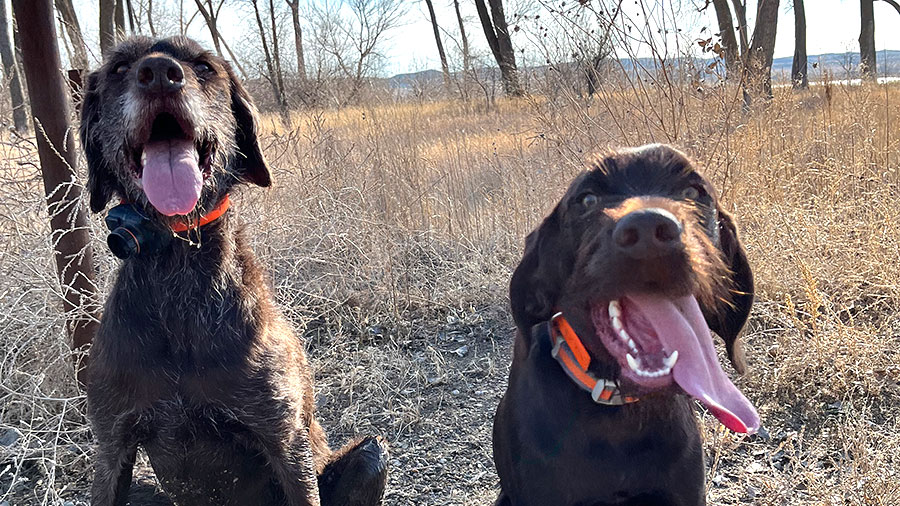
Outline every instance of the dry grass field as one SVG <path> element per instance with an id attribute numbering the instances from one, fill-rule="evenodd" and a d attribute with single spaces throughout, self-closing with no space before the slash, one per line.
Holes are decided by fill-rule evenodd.
<path id="1" fill-rule="evenodd" d="M 706 445 L 710 504 L 806 505 L 900 505 L 900 143 L 900 86 L 829 86 L 798 93 L 779 88 L 770 104 L 743 111 L 738 91 L 730 86 L 703 90 L 687 85 L 653 86 L 640 82 L 606 90 L 593 100 L 547 95 L 485 105 L 453 101 L 383 103 L 339 110 L 295 112 L 290 126 L 264 116 L 265 151 L 275 171 L 276 187 L 240 191 L 236 201 L 283 308 L 305 341 L 316 370 L 319 410 L 335 446 L 357 433 L 382 433 L 393 447 L 387 505 L 490 505 L 498 484 L 491 459 L 490 429 L 494 410 L 505 386 L 513 335 L 506 286 L 527 232 L 536 226 L 591 155 L 612 147 L 664 141 L 679 146 L 697 160 L 738 219 L 758 283 L 757 301 L 745 335 L 750 371 L 736 382 L 759 409 L 767 432 L 750 438 L 725 431 L 711 415 L 700 414 Z M 0 429 L 0 505 L 86 504 L 92 453 L 90 433 L 83 415 L 85 401 L 71 373 L 35 153 L 29 140 L 0 144 Z M 103 245 L 100 217 L 93 221 L 102 292 L 106 290 L 116 263 Z"/>

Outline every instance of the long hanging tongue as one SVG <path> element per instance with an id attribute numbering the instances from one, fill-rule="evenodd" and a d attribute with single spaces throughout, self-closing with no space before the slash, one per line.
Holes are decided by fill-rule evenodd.
<path id="1" fill-rule="evenodd" d="M 754 433 L 760 428 L 760 419 L 754 407 L 729 379 L 719 364 L 710 332 L 697 301 L 693 296 L 670 299 L 654 295 L 628 295 L 627 299 L 634 303 L 639 311 L 647 317 L 664 347 L 670 351 L 678 350 L 678 359 L 673 369 L 674 380 L 687 393 L 701 402 L 727 427 L 735 432 Z"/>
<path id="2" fill-rule="evenodd" d="M 202 174 L 198 165 L 199 156 L 192 141 L 180 139 L 147 142 L 144 147 L 144 156 L 142 178 L 143 189 L 151 204 L 161 213 L 168 216 L 190 213 L 195 207 L 199 199 L 202 186 Z"/>

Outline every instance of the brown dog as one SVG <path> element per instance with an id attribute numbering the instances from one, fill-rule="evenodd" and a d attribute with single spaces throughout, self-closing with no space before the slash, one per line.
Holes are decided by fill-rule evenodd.
<path id="1" fill-rule="evenodd" d="M 554 210 L 527 239 L 524 257 L 515 271 L 509 288 L 513 315 L 518 329 L 508 387 L 494 421 L 494 458 L 501 484 L 498 506 L 705 505 L 704 469 L 700 435 L 693 414 L 691 397 L 697 398 L 730 429 L 751 433 L 759 427 L 758 414 L 720 369 L 709 328 L 724 338 L 728 353 L 737 370 L 745 368 L 738 336 L 752 305 L 753 278 L 731 217 L 718 206 L 711 185 L 700 176 L 682 153 L 661 144 L 611 154 L 576 179 Z"/>
<path id="2" fill-rule="evenodd" d="M 228 208 L 228 192 L 243 181 L 269 187 L 270 174 L 258 144 L 255 107 L 228 64 L 189 39 L 133 38 L 112 51 L 101 68 L 88 77 L 82 113 L 81 136 L 88 163 L 91 209 L 99 213 L 115 195 L 129 203 L 109 211 L 110 245 L 117 256 L 126 257 L 111 292 L 90 356 L 87 409 L 98 444 L 92 498 L 94 506 L 123 505 L 127 502 L 137 448 L 142 445 L 165 492 L 180 505 L 320 505 L 379 505 L 387 474 L 387 452 L 378 438 L 366 438 L 332 454 L 316 417 L 312 378 L 302 344 L 276 308 L 260 267 Z"/>

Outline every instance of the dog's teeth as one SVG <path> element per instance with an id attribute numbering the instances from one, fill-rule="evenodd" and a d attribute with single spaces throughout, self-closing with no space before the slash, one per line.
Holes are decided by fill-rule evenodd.
<path id="1" fill-rule="evenodd" d="M 640 367 L 638 360 L 634 358 L 631 354 L 626 354 L 626 359 L 629 366 L 633 371 L 639 374 L 643 372 Z"/>
<path id="2" fill-rule="evenodd" d="M 668 357 L 664 359 L 664 364 L 667 370 L 671 370 L 674 366 L 677 361 L 678 357 L 678 350 L 674 350 Z"/>
<path id="3" fill-rule="evenodd" d="M 141 165 L 142 167 L 146 165 L 146 161 L 147 157 L 146 151 L 142 151 L 141 157 L 140 162 L 141 160 Z"/>
<path id="4" fill-rule="evenodd" d="M 631 340 L 630 337 L 624 329 L 619 329 L 618 334 L 621 340 L 626 343 Z"/>
<path id="5" fill-rule="evenodd" d="M 629 338 L 627 342 L 628 345 L 631 350 L 635 353 L 639 352 L 638 351 L 638 350 L 634 341 Z"/>
<path id="6" fill-rule="evenodd" d="M 613 300 L 609 302 L 608 310 L 610 317 L 614 319 L 618 318 L 621 314 L 620 305 L 617 300 Z"/>
<path id="7" fill-rule="evenodd" d="M 621 321 L 617 316 L 613 316 L 611 320 L 612 327 L 619 332 L 624 332 L 624 329 L 622 325 Z"/>

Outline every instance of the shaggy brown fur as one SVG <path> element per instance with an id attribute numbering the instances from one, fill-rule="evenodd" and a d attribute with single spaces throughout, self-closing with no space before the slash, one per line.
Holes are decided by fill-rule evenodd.
<path id="1" fill-rule="evenodd" d="M 704 471 L 701 442 L 692 409 L 692 400 L 674 390 L 648 394 L 637 403 L 620 406 L 597 405 L 571 381 L 552 357 L 546 323 L 556 311 L 562 311 L 592 356 L 591 371 L 601 378 L 621 379 L 620 365 L 595 336 L 588 303 L 593 300 L 613 300 L 632 292 L 695 296 L 711 329 L 724 338 L 729 355 L 738 371 L 744 368 L 738 334 L 748 317 L 753 296 L 753 278 L 730 216 L 717 205 L 712 186 L 699 175 L 684 155 L 668 146 L 655 145 L 609 154 L 575 180 L 554 210 L 527 239 L 524 256 L 513 275 L 510 287 L 511 310 L 518 329 L 508 387 L 494 421 L 494 458 L 502 488 L 497 506 L 705 505 Z M 649 259 L 623 253 L 616 243 L 617 225 L 636 211 L 666 211 L 683 229 L 664 251 L 655 251 Z"/>
<path id="2" fill-rule="evenodd" d="M 164 490 L 177 504 L 242 505 L 379 505 L 387 475 L 387 451 L 380 439 L 367 437 L 333 453 L 316 418 L 312 376 L 302 344 L 275 306 L 261 269 L 236 223 L 234 208 L 214 222 L 172 241 L 155 255 L 137 255 L 122 263 L 89 357 L 88 412 L 98 444 L 92 498 L 94 506 L 126 505 L 137 448 L 143 447 Z M 269 172 L 258 145 L 255 108 L 227 63 L 185 38 L 158 40 L 134 37 L 110 53 L 102 67 L 88 77 L 82 114 L 81 138 L 88 162 L 91 209 L 100 212 L 114 195 L 130 201 L 155 222 L 165 226 L 179 218 L 163 216 L 150 205 L 139 183 L 141 147 L 152 136 L 168 135 L 167 128 L 195 141 L 205 177 L 197 214 L 207 213 L 240 181 L 269 186 Z M 150 60 L 181 75 L 180 86 L 149 92 L 135 84 L 147 74 Z M 164 113 L 177 120 L 178 128 L 156 122 Z"/>

